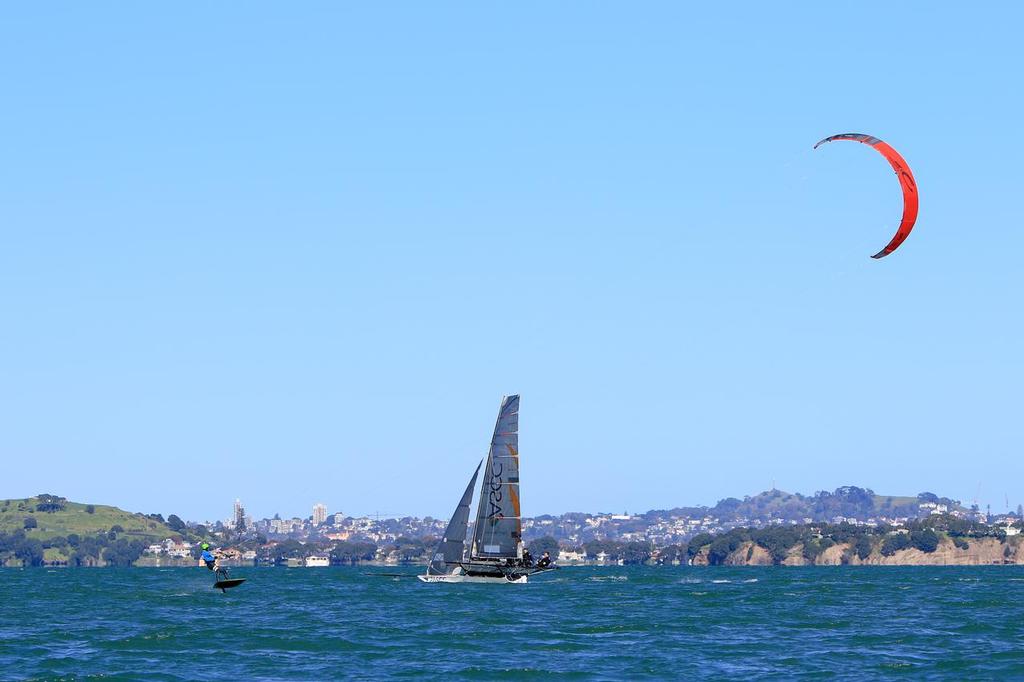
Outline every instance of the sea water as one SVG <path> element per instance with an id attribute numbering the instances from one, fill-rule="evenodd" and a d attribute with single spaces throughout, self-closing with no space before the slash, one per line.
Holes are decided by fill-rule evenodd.
<path id="1" fill-rule="evenodd" d="M 409 567 L 406 578 L 383 575 L 396 569 L 354 568 L 253 568 L 232 570 L 247 583 L 226 593 L 212 590 L 212 575 L 202 569 L 0 569 L 0 679 L 292 680 L 367 679 L 391 677 L 490 680 L 550 675 L 583 679 L 737 678 L 842 677 L 850 679 L 906 678 L 985 679 L 1024 678 L 1024 568 L 1008 567 L 825 567 L 792 568 L 567 567 L 523 585 L 422 584 Z"/>

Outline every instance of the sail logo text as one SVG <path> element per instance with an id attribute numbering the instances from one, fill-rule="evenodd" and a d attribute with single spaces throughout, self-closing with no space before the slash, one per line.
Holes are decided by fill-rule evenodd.
<path id="1" fill-rule="evenodd" d="M 494 524 L 504 518 L 502 505 L 503 497 L 501 490 L 503 483 L 503 465 L 496 461 L 492 463 L 490 474 L 488 502 L 489 506 L 489 512 L 486 518 Z"/>

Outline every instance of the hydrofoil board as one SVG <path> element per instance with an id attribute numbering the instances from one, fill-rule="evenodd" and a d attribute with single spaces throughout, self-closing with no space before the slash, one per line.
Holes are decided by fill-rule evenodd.
<path id="1" fill-rule="evenodd" d="M 217 581 L 213 586 L 216 589 L 220 589 L 223 591 L 230 588 L 236 587 L 241 584 L 245 582 L 246 579 L 242 578 L 237 578 L 235 579 L 229 579 Z"/>

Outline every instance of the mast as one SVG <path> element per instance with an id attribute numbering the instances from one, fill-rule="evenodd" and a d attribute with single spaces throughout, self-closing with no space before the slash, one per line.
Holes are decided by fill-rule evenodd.
<path id="1" fill-rule="evenodd" d="M 520 395 L 504 396 L 497 418 L 485 466 L 474 529 L 471 558 L 497 560 L 509 558 L 522 558 L 522 546 L 518 438 L 518 416 Z"/>

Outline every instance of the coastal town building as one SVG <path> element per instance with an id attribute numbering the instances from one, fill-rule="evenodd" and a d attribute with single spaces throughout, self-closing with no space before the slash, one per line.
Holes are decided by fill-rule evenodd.
<path id="1" fill-rule="evenodd" d="M 327 507 L 322 503 L 317 503 L 313 505 L 312 514 L 312 522 L 313 526 L 320 526 L 326 521 L 327 515 Z"/>
<path id="2" fill-rule="evenodd" d="M 231 520 L 228 525 L 232 528 L 237 529 L 245 529 L 245 510 L 240 500 L 236 498 L 234 502 Z"/>

